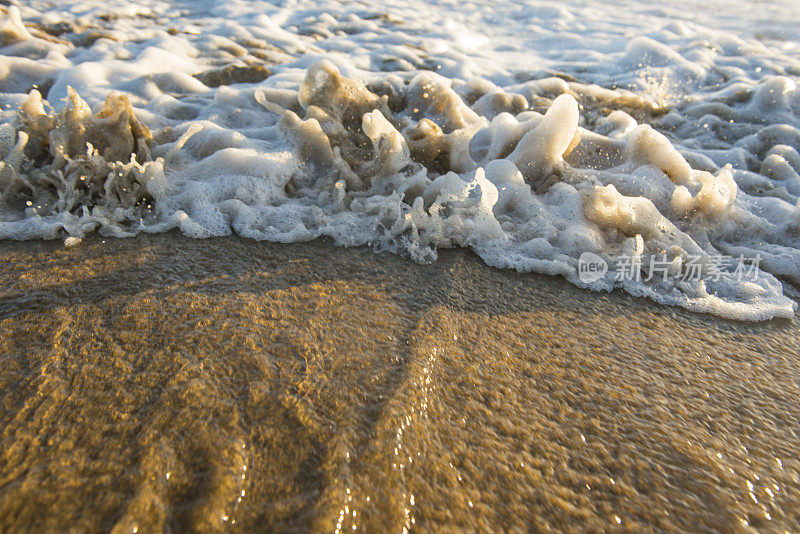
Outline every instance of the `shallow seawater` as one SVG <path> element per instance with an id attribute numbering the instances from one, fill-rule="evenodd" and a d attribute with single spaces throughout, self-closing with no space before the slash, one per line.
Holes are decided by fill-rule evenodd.
<path id="1" fill-rule="evenodd" d="M 800 286 L 800 13 L 792 1 L 505 1 L 177 0 L 10 0 L 0 5 L 0 531 L 152 532 L 217 531 L 613 531 L 794 532 L 800 530 L 800 334 L 795 316 Z"/>
<path id="2" fill-rule="evenodd" d="M 0 523 L 6 531 L 54 530 L 134 532 L 241 529 L 263 531 L 523 530 L 794 531 L 800 528 L 800 409 L 796 401 L 800 392 L 799 338 L 796 321 L 777 320 L 759 324 L 727 322 L 615 293 L 594 295 L 553 277 L 491 269 L 469 251 L 446 251 L 435 265 L 416 265 L 396 256 L 336 247 L 327 241 L 277 246 L 234 237 L 194 240 L 172 233 L 121 240 L 90 237 L 79 247 L 65 248 L 56 242 L 0 243 L 0 347 L 2 404 L 0 408 Z"/>
<path id="3" fill-rule="evenodd" d="M 237 235 L 272 242 L 295 243 L 327 236 L 344 246 L 366 245 L 423 263 L 435 261 L 441 248 L 467 247 L 492 266 L 563 276 L 576 285 L 598 291 L 618 289 L 665 304 L 734 319 L 755 321 L 793 317 L 800 271 L 800 96 L 796 83 L 800 68 L 796 12 L 788 2 L 728 2 L 697 8 L 680 1 L 553 4 L 548 2 L 387 3 L 374 6 L 341 1 L 268 3 L 262 0 L 227 2 L 58 2 L 38 0 L 0 8 L 0 237 L 21 240 L 59 238 L 70 246 L 93 232 L 119 237 L 178 229 L 190 238 Z M 580 277 L 581 257 L 588 252 L 609 267 L 599 278 Z"/>

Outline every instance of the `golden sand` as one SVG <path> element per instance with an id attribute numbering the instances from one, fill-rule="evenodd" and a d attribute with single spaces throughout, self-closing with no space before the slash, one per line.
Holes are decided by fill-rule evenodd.
<path id="1" fill-rule="evenodd" d="M 622 294 L 587 293 L 557 278 L 490 269 L 469 251 L 445 251 L 434 265 L 422 266 L 395 256 L 335 247 L 326 241 L 280 246 L 233 237 L 194 241 L 173 233 L 118 240 L 93 237 L 69 249 L 58 242 L 0 242 L 0 531 L 58 530 L 130 532 L 224 530 L 233 523 L 249 531 L 382 531 L 529 530 L 728 531 L 800 529 L 800 354 L 797 322 L 735 323 L 660 306 Z"/>

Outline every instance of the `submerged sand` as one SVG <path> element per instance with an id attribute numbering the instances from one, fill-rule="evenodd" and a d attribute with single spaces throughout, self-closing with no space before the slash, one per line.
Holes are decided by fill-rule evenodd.
<path id="1" fill-rule="evenodd" d="M 797 531 L 800 527 L 800 331 L 797 320 L 754 324 L 730 322 L 657 305 L 619 293 L 587 293 L 557 278 L 489 269 L 470 251 L 444 251 L 432 266 L 360 249 L 340 249 L 325 241 L 283 246 L 231 237 L 196 241 L 174 233 L 120 240 L 93 237 L 69 249 L 58 242 L 0 242 L 0 531 L 50 530 L 135 532 L 209 530 L 243 527 L 243 531 L 451 531 L 460 530 Z"/>

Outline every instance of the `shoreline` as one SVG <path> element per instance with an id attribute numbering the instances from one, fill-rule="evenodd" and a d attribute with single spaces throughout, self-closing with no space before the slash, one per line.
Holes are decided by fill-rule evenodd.
<path id="1" fill-rule="evenodd" d="M 220 530 L 233 520 L 247 528 L 304 529 L 391 529 L 528 528 L 572 530 L 796 529 L 800 523 L 800 435 L 800 360 L 800 330 L 796 321 L 738 322 L 664 306 L 620 292 L 590 293 L 560 278 L 489 268 L 470 250 L 443 250 L 434 265 L 420 265 L 394 255 L 337 247 L 327 240 L 285 245 L 230 237 L 194 240 L 174 232 L 118 239 L 93 236 L 68 249 L 60 242 L 0 242 L 0 351 L 3 355 L 0 474 L 0 525 L 11 530 L 71 526 L 86 531 L 185 528 Z"/>

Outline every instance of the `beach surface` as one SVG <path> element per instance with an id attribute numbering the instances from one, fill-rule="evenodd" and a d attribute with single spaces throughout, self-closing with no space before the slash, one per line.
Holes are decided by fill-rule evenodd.
<path id="1" fill-rule="evenodd" d="M 719 320 L 622 294 L 585 292 L 559 278 L 492 269 L 466 249 L 442 251 L 435 265 L 420 265 L 394 255 L 337 247 L 325 240 L 283 246 L 234 237 L 193 240 L 174 232 L 120 240 L 93 236 L 68 249 L 60 241 L 0 242 L 0 531 L 151 532 L 220 531 L 241 526 L 244 531 L 607 531 L 800 531 L 800 332 L 796 318 L 755 324 Z"/>

